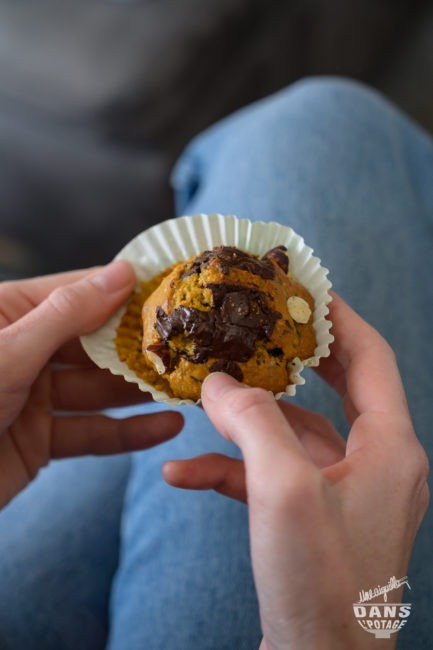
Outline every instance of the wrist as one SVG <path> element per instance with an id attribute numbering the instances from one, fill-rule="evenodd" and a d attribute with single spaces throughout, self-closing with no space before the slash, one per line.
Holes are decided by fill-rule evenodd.
<path id="1" fill-rule="evenodd" d="M 394 650 L 397 638 L 395 634 L 389 639 L 377 639 L 366 632 L 364 637 L 360 638 L 353 635 L 345 635 L 341 637 L 326 638 L 322 635 L 317 635 L 314 639 L 310 637 L 301 640 L 293 639 L 286 641 L 281 641 L 276 644 L 270 643 L 268 644 L 265 638 L 262 641 L 259 650 L 346 650 L 349 648 L 352 650 Z"/>
<path id="2" fill-rule="evenodd" d="M 356 629 L 356 621 L 345 621 L 340 627 L 331 629 L 314 629 L 306 623 L 305 628 L 301 634 L 289 634 L 285 639 L 281 636 L 274 638 L 270 636 L 263 638 L 259 650 L 346 650 L 349 648 L 352 650 L 394 650 L 397 642 L 397 634 L 392 634 L 389 639 L 378 639 L 373 635 L 361 629 Z"/>

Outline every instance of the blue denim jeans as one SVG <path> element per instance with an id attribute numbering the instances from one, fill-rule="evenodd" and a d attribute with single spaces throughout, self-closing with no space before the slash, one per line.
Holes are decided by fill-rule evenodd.
<path id="1" fill-rule="evenodd" d="M 237 456 L 237 449 L 220 437 L 199 408 L 184 407 L 185 428 L 178 438 L 152 450 L 123 457 L 78 459 L 54 462 L 0 514 L 0 650 L 81 650 L 105 648 L 112 650 L 239 650 L 259 647 L 260 626 L 249 557 L 247 507 L 215 494 L 178 491 L 164 484 L 159 470 L 165 459 L 186 457 L 211 450 Z M 430 342 L 433 317 L 432 253 L 433 249 L 433 144 L 429 136 L 376 93 L 350 81 L 323 78 L 302 81 L 223 120 L 193 140 L 172 172 L 178 214 L 217 212 L 286 223 L 302 235 L 328 268 L 335 289 L 387 338 L 396 351 L 417 432 L 431 458 L 433 442 L 429 436 L 433 413 L 433 347 Z M 430 510 L 419 533 L 409 572 L 412 613 L 399 638 L 399 647 L 414 650 L 430 647 L 433 641 L 433 566 L 433 518 Z M 344 433 L 345 427 L 339 401 L 328 387 L 309 370 L 306 386 L 299 389 L 296 401 L 333 419 Z M 154 405 L 136 408 L 144 411 L 163 407 Z"/>

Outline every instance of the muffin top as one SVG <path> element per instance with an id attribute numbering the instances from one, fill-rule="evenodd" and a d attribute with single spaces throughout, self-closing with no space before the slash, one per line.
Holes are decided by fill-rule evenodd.
<path id="1" fill-rule="evenodd" d="M 306 359 L 313 356 L 316 342 L 312 319 L 314 301 L 307 289 L 291 278 L 286 247 L 281 246 L 271 249 L 261 258 L 231 246 L 218 246 L 184 262 L 178 262 L 160 281 L 144 302 L 142 309 L 142 339 L 143 367 L 157 375 L 151 383 L 156 384 L 171 396 L 196 400 L 200 398 L 202 382 L 209 372 L 224 371 L 249 385 L 260 386 L 275 393 L 283 392 L 290 383 L 294 359 Z"/>

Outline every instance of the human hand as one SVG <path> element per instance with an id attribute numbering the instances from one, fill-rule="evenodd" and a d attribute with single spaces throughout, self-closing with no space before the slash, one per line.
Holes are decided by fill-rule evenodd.
<path id="1" fill-rule="evenodd" d="M 133 270 L 127 262 L 115 262 L 103 268 L 67 273 L 20 281 L 0 283 L 0 508 L 29 483 L 50 459 L 89 454 L 112 454 L 150 447 L 174 436 L 182 427 L 182 418 L 178 413 L 170 412 L 142 415 L 119 420 L 88 412 L 111 407 L 142 402 L 148 399 L 137 387 L 95 366 L 83 351 L 77 337 L 96 329 L 117 309 L 133 290 L 136 281 Z"/>
<path id="2" fill-rule="evenodd" d="M 362 630 L 354 618 L 351 604 L 358 601 L 360 590 L 388 583 L 391 576 L 405 576 L 415 536 L 428 504 L 427 459 L 414 433 L 394 355 L 387 343 L 336 295 L 330 307 L 335 337 L 331 358 L 321 361 L 320 373 L 341 395 L 351 428 L 346 447 L 331 423 L 320 416 L 297 408 L 286 402 L 277 402 L 263 390 L 243 387 L 230 377 L 219 373 L 209 377 L 203 387 L 203 407 L 222 435 L 236 443 L 242 451 L 245 463 L 217 455 L 208 455 L 184 461 L 172 461 L 164 466 L 164 476 L 171 485 L 195 489 L 214 489 L 227 495 L 248 500 L 252 560 L 264 637 L 262 649 L 391 648 L 395 643 L 395 634 L 388 640 L 379 640 Z M 392 599 L 398 603 L 402 593 L 397 592 Z"/>

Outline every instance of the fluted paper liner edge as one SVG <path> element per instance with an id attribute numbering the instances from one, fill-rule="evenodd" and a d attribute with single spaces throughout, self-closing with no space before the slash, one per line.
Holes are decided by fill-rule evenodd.
<path id="1" fill-rule="evenodd" d="M 141 233 L 129 242 L 118 254 L 115 259 L 125 259 L 131 263 L 137 275 L 137 285 L 142 281 L 148 280 L 175 263 L 189 258 L 218 245 L 231 245 L 260 256 L 275 246 L 284 245 L 288 250 L 290 272 L 292 277 L 308 289 L 315 301 L 313 320 L 317 343 L 314 356 L 302 361 L 296 358 L 292 364 L 291 379 L 293 383 L 287 386 L 285 391 L 274 396 L 278 398 L 284 395 L 295 396 L 297 386 L 306 383 L 301 374 L 304 367 L 318 366 L 320 359 L 330 355 L 329 347 L 334 338 L 330 331 L 332 324 L 328 319 L 331 283 L 328 278 L 328 270 L 321 265 L 321 260 L 313 255 L 313 251 L 293 229 L 276 222 L 267 222 L 239 219 L 233 215 L 210 214 L 199 214 L 192 216 L 183 216 L 160 223 Z M 87 355 L 100 367 L 109 370 L 115 375 L 122 375 L 126 381 L 137 384 L 141 391 L 150 392 L 156 402 L 165 402 L 173 406 L 184 404 L 194 405 L 194 401 L 169 397 L 166 393 L 159 391 L 139 377 L 118 357 L 114 342 L 116 330 L 126 307 L 122 306 L 111 319 L 96 331 L 80 338 Z"/>

